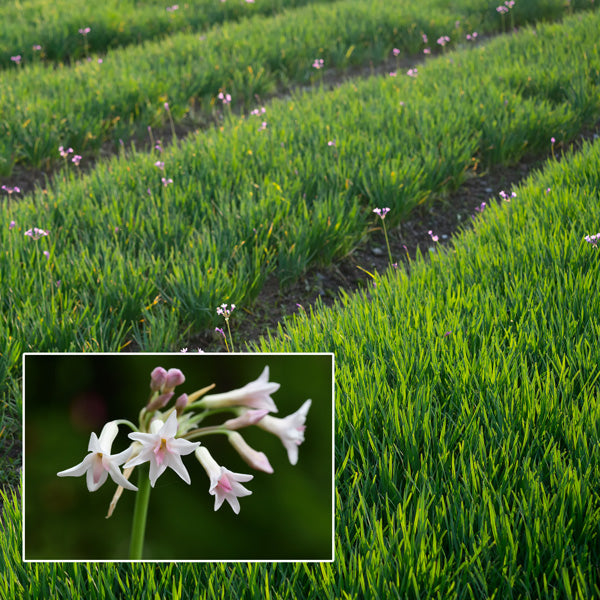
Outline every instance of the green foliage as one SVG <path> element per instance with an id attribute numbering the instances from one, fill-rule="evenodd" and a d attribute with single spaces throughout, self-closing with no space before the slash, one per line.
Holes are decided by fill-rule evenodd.
<path id="1" fill-rule="evenodd" d="M 198 32 L 225 22 L 236 21 L 256 15 L 270 15 L 308 4 L 313 1 L 326 3 L 332 0 L 265 0 L 255 3 L 240 1 L 188 0 L 176 10 L 167 10 L 168 2 L 125 0 L 105 0 L 101 3 L 82 3 L 74 12 L 72 3 L 65 0 L 25 0 L 0 6 L 0 69 L 15 65 L 10 58 L 19 54 L 22 58 L 22 63 L 54 61 L 71 61 L 84 58 L 91 53 L 103 53 L 110 49 L 165 37 L 177 32 Z M 84 38 L 79 30 L 89 26 L 91 31 Z M 34 50 L 34 46 L 42 46 L 41 50 Z"/>
<path id="2" fill-rule="evenodd" d="M 407 0 L 367 2 L 360 0 L 344 0 L 330 4 L 313 4 L 269 18 L 259 16 L 213 28 L 200 38 L 197 34 L 175 34 L 157 42 L 152 41 L 109 52 L 100 64 L 94 59 L 69 66 L 23 65 L 0 73 L 0 102 L 4 108 L 0 125 L 0 168 L 8 175 L 14 165 L 22 163 L 39 167 L 59 163 L 58 146 L 72 147 L 87 159 L 97 154 L 103 144 L 145 134 L 146 128 L 168 122 L 163 102 L 168 101 L 174 120 L 196 123 L 218 119 L 234 106 L 247 110 L 260 98 L 270 97 L 280 87 L 308 83 L 322 75 L 310 65 L 315 58 L 322 58 L 327 69 L 379 63 L 390 56 L 394 46 L 404 54 L 420 54 L 424 49 L 421 33 L 427 33 L 434 51 L 439 47 L 434 40 L 450 32 L 453 44 L 475 29 L 492 32 L 502 31 L 502 22 L 497 14 L 488 24 L 489 14 L 495 13 L 488 0 L 479 0 L 479 13 L 468 3 L 463 9 L 458 3 L 450 13 L 441 0 L 427 0 L 416 4 Z M 536 0 L 529 3 L 541 6 L 537 19 L 554 16 L 554 4 Z M 231 94 L 233 103 L 224 107 L 218 97 L 219 91 Z M 486 18 L 478 14 L 486 7 Z"/>

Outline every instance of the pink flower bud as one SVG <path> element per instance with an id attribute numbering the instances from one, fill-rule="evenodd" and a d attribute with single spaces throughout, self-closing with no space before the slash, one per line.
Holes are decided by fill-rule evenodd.
<path id="1" fill-rule="evenodd" d="M 175 403 L 175 407 L 178 413 L 178 414 L 187 406 L 188 402 L 188 395 L 184 393 L 180 395 L 177 399 Z"/>
<path id="2" fill-rule="evenodd" d="M 171 392 L 166 392 L 160 395 L 146 406 L 146 410 L 150 412 L 157 410 L 166 406 L 173 396 L 175 392 L 169 391 Z"/>
<path id="3" fill-rule="evenodd" d="M 167 377 L 167 372 L 164 368 L 160 367 L 156 367 L 151 374 L 151 380 L 150 387 L 152 391 L 159 391 L 164 385 L 166 381 Z"/>
<path id="4" fill-rule="evenodd" d="M 165 390 L 171 390 L 185 382 L 185 377 L 179 369 L 173 368 L 168 370 L 166 374 Z"/>

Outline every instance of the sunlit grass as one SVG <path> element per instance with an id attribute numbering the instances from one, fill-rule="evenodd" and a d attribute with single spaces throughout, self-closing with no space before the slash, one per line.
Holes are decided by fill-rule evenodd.
<path id="1" fill-rule="evenodd" d="M 176 598 L 228 598 L 481 597 L 591 598 L 600 595 L 598 572 L 600 557 L 600 381 L 599 315 L 600 254 L 584 237 L 600 230 L 597 165 L 600 161 L 599 142 L 531 177 L 508 202 L 493 203 L 450 248 L 413 262 L 410 278 L 400 270 L 378 278 L 375 288 L 291 321 L 284 331 L 252 347 L 261 351 L 333 351 L 336 357 L 336 562 L 329 564 L 230 564 L 208 565 L 23 564 L 20 560 L 20 506 L 16 490 L 4 494 L 1 595 L 17 598 L 25 592 L 31 597 L 118 597 L 121 592 L 136 598 L 158 595 Z"/>
<path id="2" fill-rule="evenodd" d="M 250 111 L 260 99 L 293 85 L 310 83 L 320 78 L 322 71 L 313 67 L 314 60 L 322 60 L 324 69 L 344 70 L 353 65 L 377 64 L 390 57 L 395 47 L 401 54 L 422 54 L 425 48 L 422 34 L 428 34 L 433 53 L 441 48 L 434 40 L 451 33 L 451 45 L 471 44 L 464 36 L 474 30 L 497 32 L 502 31 L 502 22 L 488 0 L 463 0 L 450 5 L 440 0 L 386 2 L 382 1 L 343 0 L 334 3 L 309 5 L 272 17 L 257 16 L 250 19 L 213 28 L 204 35 L 179 33 L 157 42 L 151 41 L 110 52 L 105 56 L 71 66 L 46 67 L 42 64 L 28 65 L 22 61 L 16 69 L 0 72 L 0 100 L 4 115 L 0 123 L 0 174 L 9 174 L 16 163 L 45 168 L 61 162 L 57 148 L 62 145 L 87 159 L 97 154 L 104 143 L 113 142 L 115 146 L 135 134 L 145 134 L 147 126 L 165 125 L 170 114 L 176 122 L 211 123 L 232 108 Z M 530 0 L 527 10 L 515 6 L 516 23 L 560 17 L 565 9 L 558 0 Z M 225 91 L 231 95 L 231 103 L 224 107 L 217 96 Z M 90 32 L 80 37 L 90 44 L 94 33 Z M 595 5 L 583 0 L 577 6 L 588 8 Z M 164 110 L 165 100 L 171 105 L 169 115 Z"/>

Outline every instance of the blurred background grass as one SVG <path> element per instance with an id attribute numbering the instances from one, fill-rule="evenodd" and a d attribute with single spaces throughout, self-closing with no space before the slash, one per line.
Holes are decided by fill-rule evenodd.
<path id="1" fill-rule="evenodd" d="M 313 401 L 307 419 L 306 440 L 300 448 L 298 465 L 292 467 L 280 439 L 256 427 L 240 431 L 251 447 L 266 453 L 275 471 L 272 475 L 253 470 L 242 461 L 223 435 L 201 438 L 218 462 L 232 471 L 253 474 L 255 478 L 246 485 L 253 495 L 241 499 L 241 512 L 236 517 L 227 502 L 215 513 L 213 496 L 208 495 L 209 479 L 193 455 L 182 457 L 193 481 L 189 487 L 170 469 L 160 477 L 151 493 L 144 558 L 168 560 L 221 559 L 327 560 L 332 558 L 332 486 L 333 476 L 332 453 L 332 387 L 333 374 L 332 355 L 233 355 L 183 354 L 157 355 L 26 355 L 25 364 L 24 557 L 28 560 L 111 560 L 127 558 L 135 493 L 125 490 L 111 519 L 104 519 L 116 487 L 110 478 L 97 492 L 89 493 L 84 478 L 58 478 L 55 473 L 78 464 L 85 456 L 91 431 L 98 435 L 106 421 L 125 417 L 137 424 L 138 413 L 148 399 L 151 370 L 157 366 L 182 369 L 187 381 L 175 393 L 189 393 L 215 382 L 214 394 L 236 389 L 257 378 L 267 364 L 270 368 L 270 381 L 281 383 L 281 389 L 272 396 L 280 412 L 274 416 L 283 417 L 297 410 L 308 397 Z M 127 447 L 129 429 L 121 425 L 111 452 L 116 453 Z"/>

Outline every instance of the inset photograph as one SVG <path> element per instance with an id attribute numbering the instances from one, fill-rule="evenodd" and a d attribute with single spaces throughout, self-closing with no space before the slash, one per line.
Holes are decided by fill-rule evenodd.
<path id="1" fill-rule="evenodd" d="M 25 354 L 23 360 L 24 399 L 23 403 L 24 443 L 23 556 L 26 561 L 333 561 L 334 521 L 334 354 L 56 354 Z"/>

